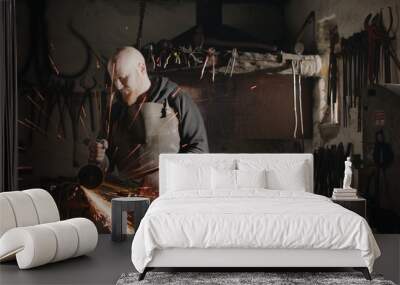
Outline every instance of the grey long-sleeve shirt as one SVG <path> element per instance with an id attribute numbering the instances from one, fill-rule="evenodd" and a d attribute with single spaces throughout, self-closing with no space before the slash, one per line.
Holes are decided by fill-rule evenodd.
<path id="1" fill-rule="evenodd" d="M 147 102 L 162 103 L 167 99 L 170 106 L 178 113 L 179 123 L 180 145 L 179 153 L 208 153 L 209 149 L 207 135 L 203 119 L 201 113 L 189 94 L 186 93 L 179 89 L 178 85 L 165 77 L 151 77 L 152 85 L 149 91 Z M 121 113 L 127 106 L 119 100 L 113 104 L 111 115 L 111 122 L 119 119 Z M 109 156 L 108 152 L 104 164 L 104 169 L 108 169 L 110 165 Z M 99 138 L 105 138 L 105 129 L 100 133 Z"/>

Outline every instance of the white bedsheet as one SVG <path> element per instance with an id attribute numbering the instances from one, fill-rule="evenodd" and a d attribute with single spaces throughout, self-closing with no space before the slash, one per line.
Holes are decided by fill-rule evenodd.
<path id="1" fill-rule="evenodd" d="M 174 192 L 166 194 L 156 199 L 151 205 L 140 225 L 135 235 L 132 246 L 132 261 L 136 269 L 141 273 L 152 258 L 155 249 L 176 248 L 243 248 L 338 249 L 359 249 L 367 267 L 372 272 L 374 260 L 380 255 L 380 251 L 372 234 L 370 227 L 364 218 L 334 203 L 326 197 L 305 192 L 251 189 L 238 191 L 221 191 L 217 193 L 210 193 L 195 191 Z"/>

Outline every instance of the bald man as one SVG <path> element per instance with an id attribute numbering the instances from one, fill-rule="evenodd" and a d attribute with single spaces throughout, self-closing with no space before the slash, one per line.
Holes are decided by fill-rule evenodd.
<path id="1" fill-rule="evenodd" d="M 156 77 L 149 79 L 143 55 L 133 47 L 125 47 L 118 50 L 110 59 L 108 63 L 108 72 L 118 92 L 117 99 L 112 107 L 110 125 L 107 131 L 107 125 L 99 137 L 103 139 L 108 138 L 100 143 L 92 143 L 89 147 L 89 159 L 101 165 L 105 170 L 112 171 L 121 178 L 134 180 L 143 186 L 149 186 L 158 191 L 158 157 L 160 153 L 203 153 L 209 151 L 206 131 L 200 111 L 189 95 L 181 91 L 177 84 L 164 77 Z"/>

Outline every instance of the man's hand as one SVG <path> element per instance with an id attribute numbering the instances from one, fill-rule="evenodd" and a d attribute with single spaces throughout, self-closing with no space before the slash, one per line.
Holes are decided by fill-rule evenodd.
<path id="1" fill-rule="evenodd" d="M 99 141 L 91 141 L 88 146 L 89 148 L 89 161 L 94 163 L 98 165 L 103 165 L 105 158 L 105 153 L 108 148 L 108 144 L 107 140 L 103 139 Z"/>

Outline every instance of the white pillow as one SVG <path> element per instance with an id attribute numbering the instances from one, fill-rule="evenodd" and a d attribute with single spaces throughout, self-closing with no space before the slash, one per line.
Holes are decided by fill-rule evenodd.
<path id="1" fill-rule="evenodd" d="M 220 189 L 228 190 L 233 191 L 231 190 L 236 190 L 236 170 L 226 169 L 220 169 L 212 168 L 212 188 L 215 190 L 222 190 Z"/>
<path id="2" fill-rule="evenodd" d="M 301 191 L 305 192 L 307 188 L 307 178 L 305 174 L 305 163 L 295 164 L 292 168 L 280 169 L 275 169 L 267 170 L 267 186 L 269 189 L 278 190 Z"/>
<path id="3" fill-rule="evenodd" d="M 211 181 L 211 167 L 207 166 L 196 166 L 192 165 L 188 167 L 184 165 L 173 163 L 168 163 L 168 169 L 167 186 L 169 191 L 177 191 L 194 190 L 192 189 L 201 190 L 211 190 L 212 186 Z"/>
<path id="4" fill-rule="evenodd" d="M 253 159 L 239 159 L 237 163 L 240 170 L 257 170 L 266 169 L 267 185 L 267 189 L 280 190 L 305 191 L 309 188 L 309 169 L 306 161 L 300 161 L 284 159 L 266 159 L 257 158 Z"/>
<path id="5" fill-rule="evenodd" d="M 266 170 L 264 169 L 262 170 L 236 170 L 237 180 L 237 187 L 240 188 L 267 188 L 267 181 Z"/>

